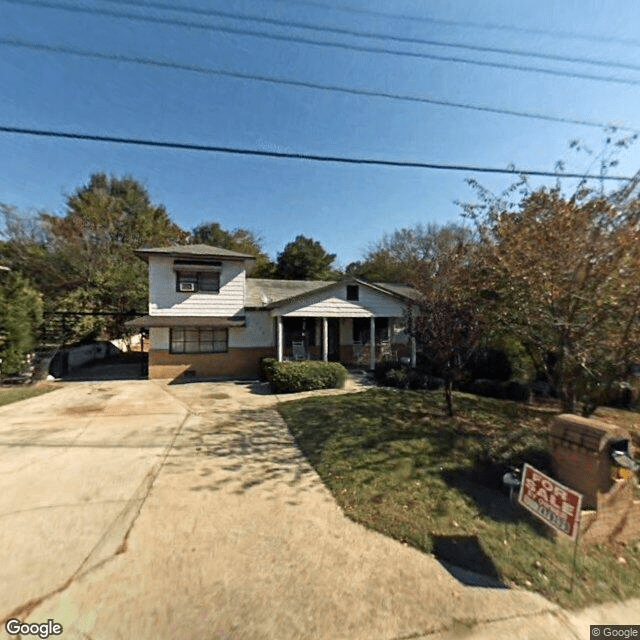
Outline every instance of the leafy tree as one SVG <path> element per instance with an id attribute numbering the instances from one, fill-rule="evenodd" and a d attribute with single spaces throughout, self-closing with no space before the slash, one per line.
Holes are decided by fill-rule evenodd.
<path id="1" fill-rule="evenodd" d="M 250 272 L 250 276 L 258 278 L 273 278 L 275 274 L 275 266 L 266 253 L 262 249 L 260 237 L 251 231 L 243 228 L 238 228 L 230 232 L 225 230 L 216 222 L 202 223 L 192 230 L 189 243 L 196 244 L 205 244 L 252 255 L 256 258 L 256 263 Z"/>
<path id="2" fill-rule="evenodd" d="M 117 178 L 95 173 L 89 182 L 68 197 L 66 215 L 59 217 L 42 211 L 34 218 L 21 218 L 14 209 L 4 206 L 4 241 L 0 249 L 0 257 L 7 260 L 10 266 L 31 277 L 44 293 L 49 310 L 88 311 L 112 311 L 118 315 L 90 318 L 76 324 L 68 339 L 74 341 L 104 333 L 110 337 L 126 334 L 123 324 L 129 311 L 145 309 L 148 297 L 146 264 L 134 255 L 134 250 L 143 246 L 157 246 L 186 242 L 187 234 L 171 221 L 164 206 L 153 204 L 146 188 L 131 177 Z"/>
<path id="3" fill-rule="evenodd" d="M 29 284 L 27 280 L 17 273 L 2 271 L 0 275 L 0 373 L 5 376 L 19 373 L 25 368 L 27 355 L 35 349 L 42 318 L 42 302 L 40 294 Z"/>
<path id="4" fill-rule="evenodd" d="M 487 293 L 490 300 L 487 310 L 494 326 L 501 327 L 517 338 L 559 391 L 563 410 L 572 413 L 577 399 L 583 399 L 582 412 L 588 416 L 607 393 L 615 380 L 625 376 L 630 363 L 640 356 L 640 202 L 635 194 L 638 179 L 612 195 L 590 190 L 583 185 L 570 197 L 563 195 L 559 186 L 530 191 L 524 181 L 520 183 L 521 201 L 512 202 L 513 188 L 506 195 L 495 197 L 479 187 L 480 203 L 465 206 L 466 214 L 475 220 L 483 242 L 476 263 L 477 285 Z"/>
<path id="5" fill-rule="evenodd" d="M 374 281 L 395 282 L 408 282 L 416 266 L 420 264 L 434 264 L 440 254 L 470 240 L 471 232 L 467 228 L 453 224 L 442 226 L 431 224 L 425 225 L 419 224 L 412 227 L 399 229 L 390 234 L 386 234 L 377 242 L 370 246 L 362 261 L 352 263 L 346 268 L 347 273 Z"/>
<path id="6" fill-rule="evenodd" d="M 12 270 L 23 274 L 41 291 L 48 297 L 59 295 L 61 291 L 77 286 L 79 282 L 74 280 L 70 266 L 62 255 L 52 249 L 49 243 L 49 236 L 42 219 L 43 213 L 21 213 L 15 207 L 0 203 L 0 218 L 2 225 L 0 245 L 0 261 L 4 264 L 11 266 Z"/>
<path id="7" fill-rule="evenodd" d="M 287 244 L 282 252 L 278 254 L 276 269 L 277 278 L 292 280 L 330 280 L 339 276 L 331 267 L 337 255 L 333 254 L 328 254 L 320 243 L 302 235 L 298 235 L 295 240 Z"/>
<path id="8" fill-rule="evenodd" d="M 411 282 L 420 294 L 419 300 L 410 306 L 408 314 L 409 331 L 415 337 L 420 350 L 433 371 L 444 379 L 444 399 L 448 415 L 454 416 L 453 396 L 452 392 L 454 383 L 460 379 L 486 330 L 482 309 L 483 303 L 481 292 L 476 286 L 473 269 L 473 247 L 462 244 L 457 247 L 449 247 L 438 252 L 437 260 L 423 260 L 415 264 Z"/>

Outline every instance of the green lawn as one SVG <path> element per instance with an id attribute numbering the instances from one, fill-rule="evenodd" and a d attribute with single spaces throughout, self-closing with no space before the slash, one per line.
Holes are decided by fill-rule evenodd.
<path id="1" fill-rule="evenodd" d="M 573 592 L 569 591 L 573 551 L 572 543 L 555 541 L 544 525 L 510 502 L 500 480 L 508 465 L 527 461 L 544 470 L 549 461 L 547 447 L 549 423 L 557 410 L 461 394 L 455 394 L 456 418 L 445 417 L 441 392 L 419 392 L 392 390 L 371 390 L 363 393 L 309 398 L 280 404 L 279 409 L 297 442 L 344 511 L 351 519 L 459 566 L 490 575 L 509 585 L 518 585 L 535 591 L 566 607 L 579 607 L 593 603 L 636 596 L 640 591 L 640 543 L 628 546 L 579 548 L 578 570 Z"/>
<path id="2" fill-rule="evenodd" d="M 51 384 L 40 384 L 36 386 L 25 385 L 17 386 L 0 386 L 0 406 L 37 396 L 54 390 L 58 388 L 58 386 Z"/>

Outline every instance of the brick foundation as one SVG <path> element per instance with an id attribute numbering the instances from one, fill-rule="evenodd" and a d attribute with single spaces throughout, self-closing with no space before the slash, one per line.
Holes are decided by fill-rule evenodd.
<path id="1" fill-rule="evenodd" d="M 152 349 L 149 353 L 149 379 L 175 379 L 186 374 L 198 377 L 212 377 L 225 376 L 251 378 L 257 378 L 259 374 L 259 363 L 261 357 L 275 357 L 275 348 L 229 348 L 228 352 L 212 354 L 173 354 L 165 350 Z"/>

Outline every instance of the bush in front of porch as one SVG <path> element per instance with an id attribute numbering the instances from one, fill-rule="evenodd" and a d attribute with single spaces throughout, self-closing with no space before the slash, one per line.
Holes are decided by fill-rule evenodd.
<path id="1" fill-rule="evenodd" d="M 313 361 L 291 362 L 278 362 L 274 360 L 263 363 L 263 371 L 274 393 L 291 393 L 295 392 L 343 387 L 347 378 L 347 371 L 344 366 L 335 362 Z"/>

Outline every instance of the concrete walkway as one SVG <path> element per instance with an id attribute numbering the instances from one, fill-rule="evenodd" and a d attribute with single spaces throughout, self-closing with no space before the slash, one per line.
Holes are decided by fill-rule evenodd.
<path id="1" fill-rule="evenodd" d="M 640 623 L 640 600 L 569 615 L 536 594 L 520 590 L 492 589 L 463 586 L 432 557 L 359 526 L 344 517 L 325 487 L 296 447 L 275 407 L 277 399 L 256 383 L 201 383 L 169 385 L 158 381 L 69 383 L 60 391 L 0 408 L 0 543 L 4 552 L 0 570 L 0 616 L 40 623 L 50 618 L 64 626 L 63 638 L 99 640 L 196 640 L 396 640 L 412 638 L 588 638 L 590 621 Z"/>

